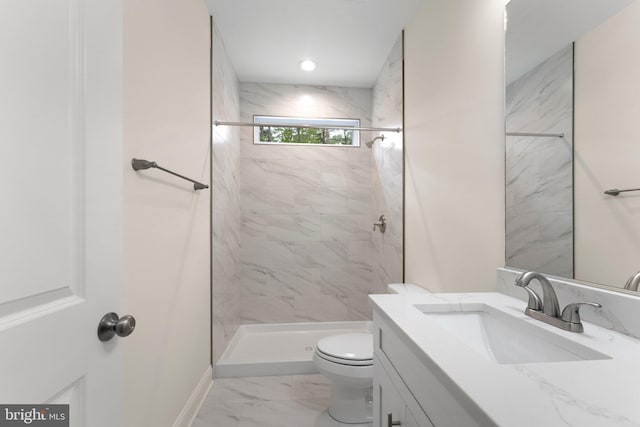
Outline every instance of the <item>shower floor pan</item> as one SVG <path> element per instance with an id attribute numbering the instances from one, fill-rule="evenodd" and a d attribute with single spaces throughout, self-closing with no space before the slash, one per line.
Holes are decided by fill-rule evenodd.
<path id="1" fill-rule="evenodd" d="M 312 374 L 317 372 L 312 359 L 317 341 L 324 337 L 337 334 L 359 332 L 371 332 L 372 324 L 368 321 L 352 321 L 350 322 L 330 322 L 244 325 L 239 327 L 222 356 L 215 365 L 215 374 L 216 378 L 280 375 Z"/>

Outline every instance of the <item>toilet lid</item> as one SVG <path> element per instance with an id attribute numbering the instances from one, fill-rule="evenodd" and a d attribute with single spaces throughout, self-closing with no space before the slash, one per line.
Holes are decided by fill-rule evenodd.
<path id="1" fill-rule="evenodd" d="M 318 341 L 316 348 L 320 355 L 329 356 L 328 360 L 335 359 L 340 363 L 349 364 L 361 364 L 359 362 L 366 362 L 371 363 L 373 356 L 373 335 L 369 333 L 351 333 L 347 334 L 343 334 L 326 337 Z"/>

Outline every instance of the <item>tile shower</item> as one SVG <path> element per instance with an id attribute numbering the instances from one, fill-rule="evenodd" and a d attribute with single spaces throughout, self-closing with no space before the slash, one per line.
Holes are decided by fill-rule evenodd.
<path id="1" fill-rule="evenodd" d="M 253 128 L 242 128 L 241 133 L 241 212 L 242 216 L 241 283 L 242 290 L 241 321 L 245 323 L 268 323 L 361 320 L 367 308 L 357 296 L 370 292 L 373 270 L 371 237 L 372 211 L 371 153 L 366 147 L 271 146 L 253 144 Z M 240 87 L 241 121 L 251 122 L 254 114 L 269 114 L 278 116 L 360 118 L 362 126 L 370 126 L 371 104 L 371 89 L 364 89 L 242 83 Z"/>
<path id="2" fill-rule="evenodd" d="M 573 277 L 573 170 L 572 166 L 573 148 L 573 46 L 569 45 L 508 85 L 506 91 L 506 132 L 564 133 L 564 137 L 506 136 L 506 265 L 518 268 L 540 271 L 558 276 Z"/>
<path id="3" fill-rule="evenodd" d="M 214 169 L 213 234 L 214 280 L 213 296 L 214 336 L 214 360 L 218 359 L 239 325 L 246 324 L 367 320 L 372 316 L 367 294 L 385 292 L 387 283 L 402 281 L 402 134 L 385 133 L 385 141 L 377 141 L 371 150 L 363 145 L 379 133 L 361 132 L 361 147 L 291 146 L 253 145 L 253 128 L 214 127 Z M 251 122 L 254 114 L 305 117 L 360 118 L 362 127 L 402 127 L 402 44 L 399 38 L 372 89 L 238 82 L 219 37 L 214 30 L 213 87 L 213 120 Z M 389 219 L 387 233 L 372 232 L 372 225 L 383 212 Z"/>
<path id="4" fill-rule="evenodd" d="M 239 325 L 240 301 L 240 275 L 241 271 L 240 256 L 241 234 L 240 205 L 240 148 L 238 128 L 219 128 L 213 127 L 212 196 L 212 243 L 213 287 L 212 291 L 213 335 L 212 339 L 214 360 L 218 359 Z M 224 45 L 214 26 L 212 41 L 212 117 L 232 121 L 239 119 L 239 82 L 228 58 Z"/>

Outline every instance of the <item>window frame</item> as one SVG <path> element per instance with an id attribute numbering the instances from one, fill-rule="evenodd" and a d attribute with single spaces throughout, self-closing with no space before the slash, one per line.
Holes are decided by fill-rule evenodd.
<path id="1" fill-rule="evenodd" d="M 328 126 L 334 125 L 339 126 L 347 126 L 360 127 L 361 120 L 357 118 L 331 118 L 309 117 L 277 116 L 269 115 L 253 115 L 253 124 L 268 123 L 283 125 L 280 127 L 294 127 L 297 125 L 302 125 L 311 126 L 315 125 Z M 354 148 L 360 148 L 360 131 L 353 130 L 352 144 L 326 144 L 275 142 L 270 142 L 260 141 L 260 126 L 254 126 L 253 139 L 253 145 L 291 146 L 337 147 Z"/>

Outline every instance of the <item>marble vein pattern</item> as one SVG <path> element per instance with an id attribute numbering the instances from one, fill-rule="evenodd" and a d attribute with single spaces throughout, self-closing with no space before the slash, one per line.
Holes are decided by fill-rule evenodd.
<path id="1" fill-rule="evenodd" d="M 252 128 L 216 127 L 214 131 L 215 184 L 214 213 L 214 358 L 218 358 L 239 324 L 355 320 L 370 320 L 373 312 L 368 294 L 386 292 L 386 284 L 402 281 L 402 134 L 385 133 L 385 145 L 377 144 L 372 151 L 363 144 L 378 134 L 371 132 L 361 132 L 361 147 L 274 146 L 254 145 Z M 373 89 L 252 83 L 238 83 L 221 41 L 214 31 L 214 120 L 252 121 L 254 115 L 359 118 L 362 126 L 381 126 L 400 127 L 402 123 L 402 41 L 400 37 L 391 52 Z M 372 231 L 372 225 L 383 212 L 389 220 L 386 235 Z"/>
<path id="2" fill-rule="evenodd" d="M 371 163 L 373 184 L 373 208 L 376 219 L 383 213 L 387 218 L 387 228 L 384 234 L 378 232 L 373 234 L 374 252 L 374 279 L 378 288 L 391 283 L 403 282 L 402 238 L 403 234 L 403 138 L 402 133 L 384 132 L 384 141 L 377 140 L 372 147 Z M 373 89 L 372 122 L 373 127 L 402 127 L 403 113 L 402 36 L 399 36 L 380 72 Z M 378 135 L 368 135 L 372 138 Z"/>
<path id="3" fill-rule="evenodd" d="M 215 379 L 212 387 L 191 427 L 350 427 L 371 427 L 371 424 L 342 424 L 332 419 L 327 412 L 330 386 L 327 380 L 320 375 L 297 375 L 289 376 L 255 377 L 220 379 Z"/>
<path id="4" fill-rule="evenodd" d="M 240 292 L 238 284 L 241 276 L 241 243 L 243 226 L 241 217 L 236 213 L 240 211 L 241 200 L 240 195 L 240 159 L 239 134 L 236 128 L 214 128 L 213 139 L 213 251 L 213 312 L 214 334 L 213 339 L 214 359 L 218 360 L 239 325 L 240 313 Z M 226 52 L 224 45 L 214 25 L 212 38 L 213 54 L 212 80 L 213 90 L 213 119 L 235 121 L 239 119 L 239 84 Z"/>
<path id="5" fill-rule="evenodd" d="M 513 368 L 529 378 L 537 384 L 541 390 L 550 395 L 554 403 L 554 409 L 560 419 L 564 421 L 567 425 L 588 425 L 592 422 L 584 414 L 601 418 L 602 425 L 614 425 L 618 427 L 629 427 L 638 426 L 638 424 L 624 415 L 617 413 L 608 408 L 578 397 L 573 393 L 569 392 L 566 388 L 553 384 L 544 373 L 539 371 L 534 365 L 517 365 Z"/>
<path id="6" fill-rule="evenodd" d="M 372 224 L 375 216 L 372 212 L 373 190 L 371 151 L 365 147 L 271 146 L 253 145 L 253 129 L 240 127 L 241 166 L 239 219 L 241 223 L 240 323 L 268 323 L 358 320 L 372 316 L 365 298 L 368 293 L 384 292 L 384 287 L 373 283 L 374 268 Z M 252 121 L 254 115 L 314 117 L 359 118 L 362 126 L 371 126 L 372 89 L 301 86 L 275 84 L 241 83 L 239 87 L 240 103 L 240 121 Z"/>
<path id="7" fill-rule="evenodd" d="M 514 132 L 565 133 L 564 138 L 506 136 L 506 264 L 518 268 L 531 269 L 561 276 L 573 276 L 573 169 L 572 165 L 573 89 L 573 47 L 569 45 L 506 87 L 506 131 Z"/>
<path id="8" fill-rule="evenodd" d="M 640 425 L 640 413 L 637 396 L 633 392 L 640 380 L 636 367 L 640 349 L 640 341 L 597 325 L 598 310 L 584 310 L 585 330 L 583 334 L 564 331 L 525 316 L 526 292 L 511 284 L 519 272 L 500 268 L 498 272 L 499 286 L 501 278 L 509 282 L 509 288 L 520 292 L 517 300 L 503 294 L 487 292 L 457 294 L 453 293 L 414 295 L 409 298 L 396 295 L 377 295 L 372 297 L 378 310 L 382 311 L 381 321 L 393 327 L 403 343 L 415 345 L 411 350 L 423 363 L 409 368 L 408 373 L 419 377 L 434 367 L 472 401 L 477 403 L 479 412 L 486 414 L 492 420 L 481 425 L 519 426 L 559 426 L 592 427 Z M 571 341 L 601 353 L 604 358 L 563 362 L 540 362 L 500 363 L 472 349 L 464 338 L 452 336 L 449 330 L 436 322 L 425 321 L 423 312 L 417 306 L 444 302 L 453 312 L 464 308 L 460 304 L 485 304 L 512 317 L 512 321 L 530 325 L 522 333 L 527 334 L 535 328 L 544 329 L 567 343 Z M 639 324 L 637 317 L 638 297 L 594 288 L 589 289 L 579 284 L 561 283 L 553 279 L 561 304 L 588 299 L 610 305 L 611 310 L 627 311 L 623 306 L 634 307 L 635 325 Z M 418 379 L 410 387 L 421 403 L 427 404 L 429 389 L 424 387 L 424 380 Z M 574 296 L 565 300 L 570 292 Z M 554 339 L 547 337 L 550 344 Z"/>

